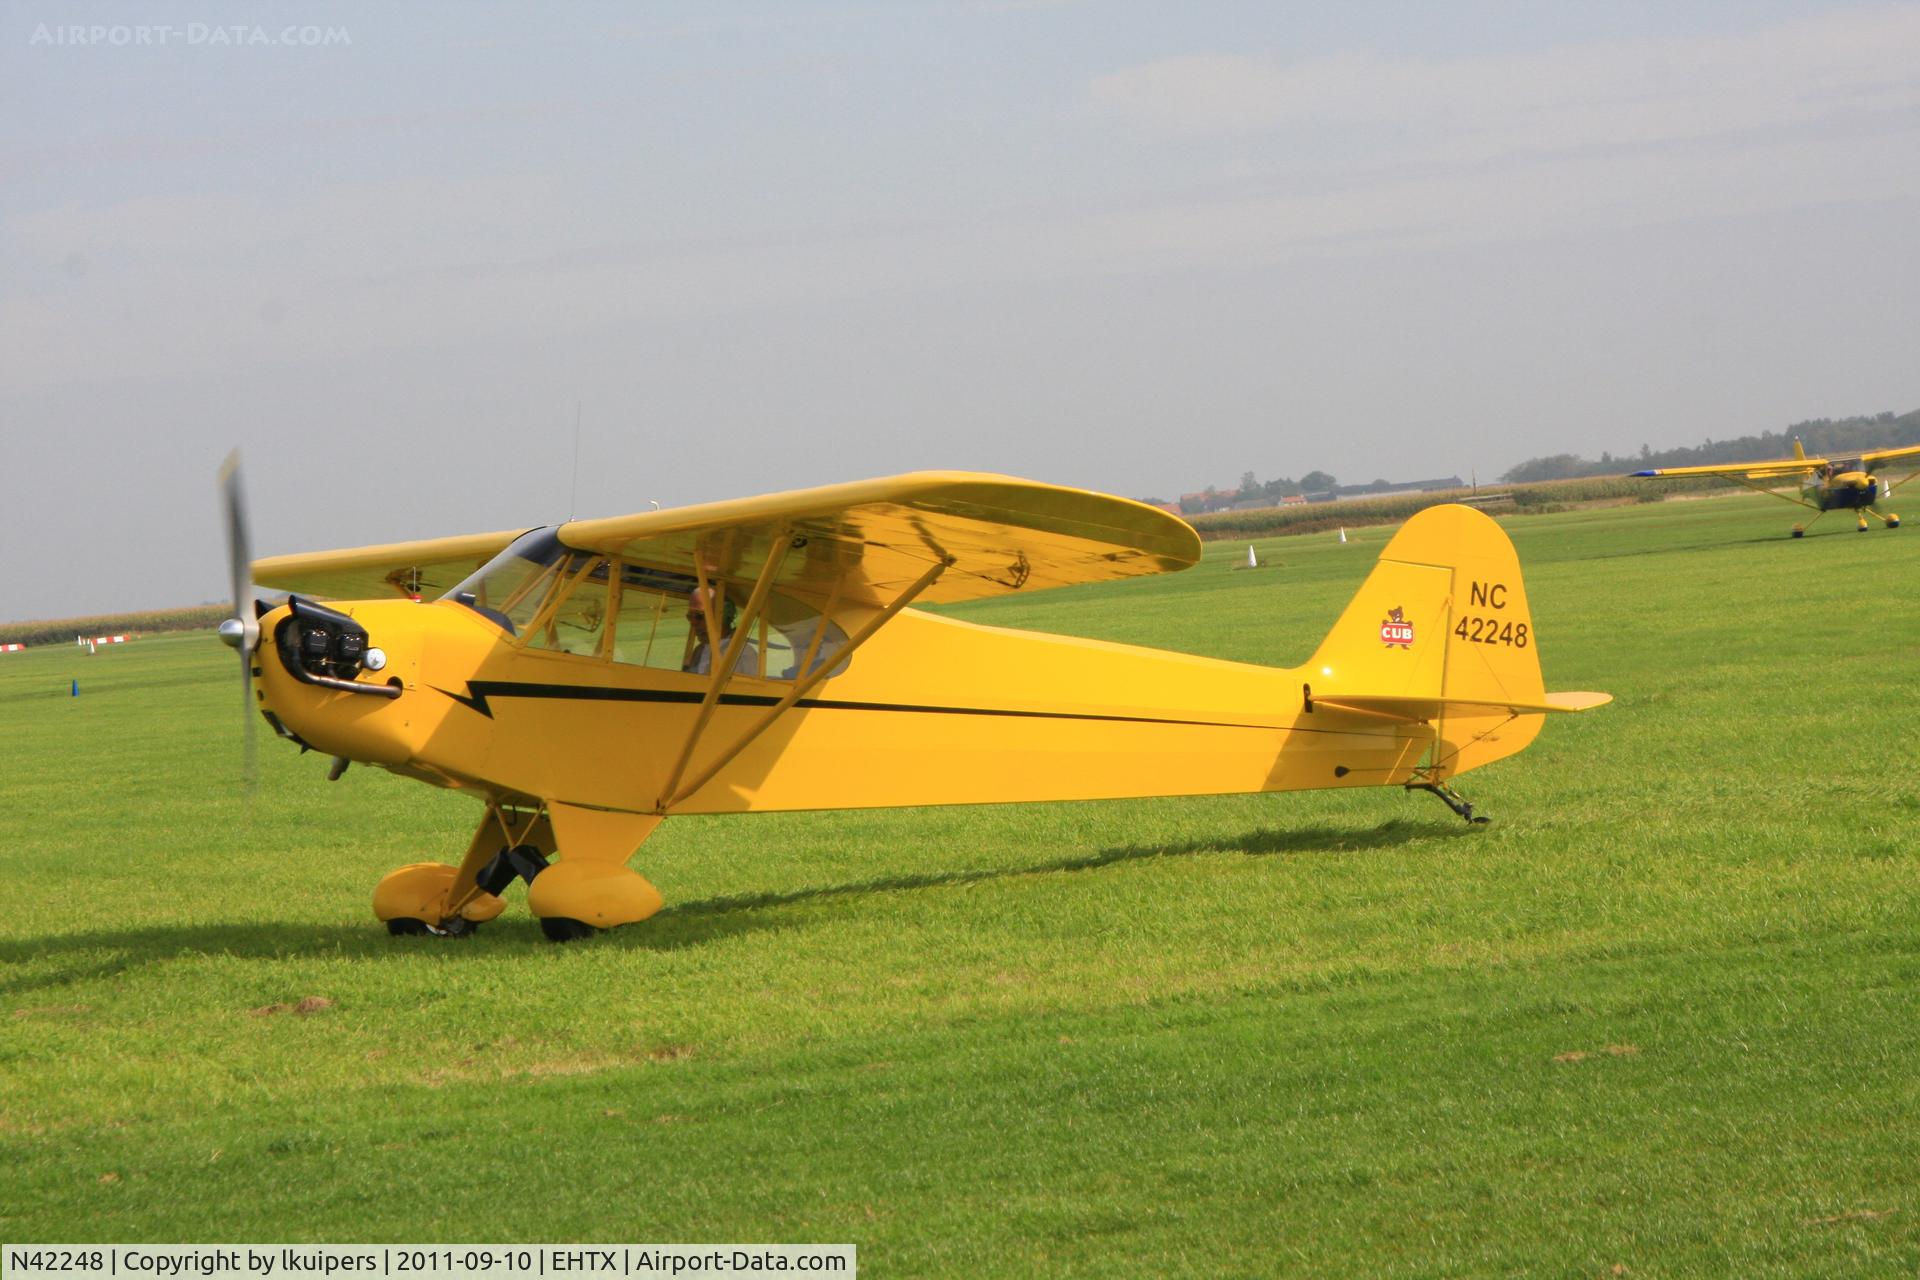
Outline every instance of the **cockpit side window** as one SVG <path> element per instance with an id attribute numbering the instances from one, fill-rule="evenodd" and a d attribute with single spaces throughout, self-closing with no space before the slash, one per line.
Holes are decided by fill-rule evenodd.
<path id="1" fill-rule="evenodd" d="M 689 609 L 700 584 L 694 576 L 628 563 L 621 566 L 611 649 L 614 661 L 665 669 L 704 673 L 712 663 L 704 617 Z M 818 608 L 774 590 L 736 658 L 736 674 L 778 680 L 793 680 L 804 658 L 810 671 L 828 661 L 846 642 L 846 632 L 830 619 L 822 620 Z M 721 604 L 714 620 L 722 636 L 722 648 L 751 592 L 751 583 L 720 578 L 713 583 Z"/>
<path id="2" fill-rule="evenodd" d="M 769 596 L 766 612 L 766 641 L 761 647 L 767 658 L 767 674 L 770 678 L 796 679 L 834 660 L 832 656 L 847 644 L 846 632 L 830 618 L 822 616 L 817 607 L 779 592 Z M 847 666 L 844 662 L 832 674 L 841 675 Z"/>
<path id="3" fill-rule="evenodd" d="M 667 670 L 705 672 L 713 661 L 704 617 L 691 608 L 700 584 L 694 575 L 566 548 L 552 529 L 539 529 L 523 535 L 442 597 L 476 610 L 533 648 Z M 836 676 L 847 668 L 836 656 L 847 644 L 847 632 L 816 605 L 776 590 L 770 593 L 737 658 L 736 674 L 789 682 L 837 660 Z M 719 603 L 714 619 L 724 642 L 752 591 L 752 583 L 719 576 L 711 580 Z"/>
<path id="4" fill-rule="evenodd" d="M 688 603 L 698 583 L 690 576 L 623 562 L 620 566 L 611 653 L 613 661 L 670 670 L 686 670 L 698 639 L 688 618 Z"/>
<path id="5" fill-rule="evenodd" d="M 532 647 L 590 657 L 600 657 L 608 631 L 609 561 L 603 556 L 577 552 L 565 562 L 554 587 L 547 592 L 547 601 L 532 618 L 525 643 Z"/>

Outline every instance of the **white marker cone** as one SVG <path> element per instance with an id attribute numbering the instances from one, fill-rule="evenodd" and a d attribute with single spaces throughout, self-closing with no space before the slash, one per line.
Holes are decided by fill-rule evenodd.
<path id="1" fill-rule="evenodd" d="M 1340 527 L 1339 540 L 1341 544 L 1346 544 L 1348 540 L 1345 532 L 1344 527 Z"/>
<path id="2" fill-rule="evenodd" d="M 1247 567 L 1252 568 L 1258 567 L 1258 562 L 1253 544 L 1249 544 L 1247 560 Z"/>

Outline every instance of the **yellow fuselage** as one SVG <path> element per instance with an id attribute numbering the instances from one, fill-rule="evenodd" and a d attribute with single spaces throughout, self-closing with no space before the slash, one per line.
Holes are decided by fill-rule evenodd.
<path id="1" fill-rule="evenodd" d="M 271 639 L 286 609 L 267 614 L 255 663 L 259 706 L 314 749 L 500 800 L 529 799 L 632 813 L 707 813 L 1203 794 L 1400 783 L 1409 778 L 1435 738 L 1430 725 L 1307 707 L 1302 685 L 1337 691 L 1340 673 L 1269 668 L 1108 643 L 986 627 L 905 609 L 862 647 L 845 672 L 824 681 L 757 735 L 710 780 L 674 805 L 664 794 L 698 718 L 710 677 L 524 647 L 475 611 L 453 602 L 379 601 L 332 606 L 355 618 L 389 662 L 361 682 L 397 683 L 403 692 L 390 701 L 301 683 L 285 666 Z M 727 684 L 682 771 L 690 779 L 760 725 L 791 684 L 741 675 Z M 1520 748 L 1537 730 L 1539 717 L 1522 717 L 1498 756 Z M 857 611 L 843 619 L 850 632 L 864 620 Z"/>

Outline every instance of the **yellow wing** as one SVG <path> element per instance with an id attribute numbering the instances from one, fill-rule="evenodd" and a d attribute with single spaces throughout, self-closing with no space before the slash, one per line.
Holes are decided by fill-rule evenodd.
<path id="1" fill-rule="evenodd" d="M 1658 477 L 1712 476 L 1741 477 L 1760 479 L 1810 473 L 1827 463 L 1825 458 L 1795 458 L 1742 463 L 1650 469 L 1630 473 L 1633 478 Z"/>
<path id="2" fill-rule="evenodd" d="M 787 548 L 773 584 L 801 594 L 836 597 L 849 604 L 884 605 L 938 562 L 949 567 L 920 599 L 946 601 L 1184 569 L 1199 561 L 1199 536 L 1178 516 L 1126 499 L 1001 476 L 954 472 L 919 473 L 567 524 L 557 530 L 564 545 L 674 571 L 753 581 L 778 540 Z M 441 594 L 513 541 L 517 531 L 255 560 L 252 580 L 263 586 L 338 599 Z"/>
<path id="3" fill-rule="evenodd" d="M 563 525 L 558 534 L 566 545 L 677 571 L 692 571 L 697 561 L 707 575 L 754 580 L 778 539 L 788 547 L 773 582 L 788 591 L 875 605 L 890 601 L 937 563 L 948 561 L 948 570 L 919 598 L 939 602 L 1179 570 L 1199 561 L 1199 536 L 1181 518 L 1131 500 L 1001 476 L 955 472 L 919 473 Z"/>
<path id="4" fill-rule="evenodd" d="M 1902 458 L 1920 456 L 1920 445 L 1868 452 L 1861 455 L 1861 461 L 1864 466 L 1870 467 L 1880 462 Z"/>
<path id="5" fill-rule="evenodd" d="M 252 581 L 260 586 L 322 598 L 356 600 L 413 596 L 430 599 L 443 594 L 511 543 L 522 531 L 507 531 L 266 558 L 252 561 Z"/>
<path id="6" fill-rule="evenodd" d="M 1810 473 L 1829 463 L 1827 458 L 1793 458 L 1740 463 L 1686 467 L 1660 468 L 1630 473 L 1634 478 L 1651 477 L 1718 476 L 1765 479 Z M 1845 455 L 1849 461 L 1857 457 L 1862 466 L 1870 468 L 1878 463 L 1901 458 L 1920 456 L 1920 445 Z"/>

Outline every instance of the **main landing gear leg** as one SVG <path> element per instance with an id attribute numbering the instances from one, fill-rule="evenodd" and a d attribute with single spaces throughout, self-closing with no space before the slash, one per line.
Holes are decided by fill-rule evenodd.
<path id="1" fill-rule="evenodd" d="M 384 876 L 374 893 L 375 914 L 393 934 L 465 935 L 499 915 L 506 905 L 499 895 L 517 879 L 526 880 L 528 905 L 548 938 L 558 941 L 582 938 L 604 929 L 645 920 L 664 904 L 658 889 L 623 863 L 660 822 L 660 815 L 593 810 L 556 802 L 521 804 L 490 803 L 459 868 L 441 863 L 415 863 Z"/>
<path id="2" fill-rule="evenodd" d="M 1488 817 L 1475 814 L 1473 805 L 1444 783 L 1427 781 L 1406 783 L 1405 788 L 1410 791 L 1423 791 L 1435 795 L 1455 813 L 1470 824 L 1486 824 L 1491 821 Z"/>

